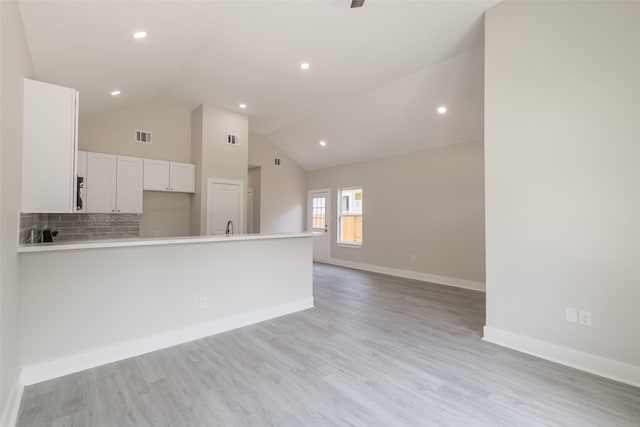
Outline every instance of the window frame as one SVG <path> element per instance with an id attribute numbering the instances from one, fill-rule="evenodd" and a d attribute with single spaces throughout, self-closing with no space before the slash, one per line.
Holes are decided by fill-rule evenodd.
<path id="1" fill-rule="evenodd" d="M 362 242 L 344 241 L 341 240 L 342 234 L 342 218 L 343 196 L 343 192 L 355 190 L 359 190 L 362 195 L 362 199 L 364 199 L 364 190 L 363 186 L 354 186 L 350 187 L 337 188 L 337 209 L 336 211 L 337 221 L 336 246 L 341 247 L 356 249 L 362 248 L 364 243 L 364 205 L 362 205 L 360 216 L 362 217 L 361 226 Z"/>

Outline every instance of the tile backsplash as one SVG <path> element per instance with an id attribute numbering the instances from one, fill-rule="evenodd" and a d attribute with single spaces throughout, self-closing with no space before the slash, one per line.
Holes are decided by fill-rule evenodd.
<path id="1" fill-rule="evenodd" d="M 54 242 L 60 242 L 102 240 L 124 238 L 138 238 L 140 231 L 140 214 L 48 214 L 20 214 L 20 244 L 40 243 L 42 239 L 42 229 L 49 227 L 53 231 L 58 231 L 58 235 L 53 238 Z"/>
<path id="2" fill-rule="evenodd" d="M 20 226 L 19 243 L 20 245 L 24 244 L 39 243 L 42 241 L 42 229 L 46 227 L 48 214 L 20 214 Z"/>

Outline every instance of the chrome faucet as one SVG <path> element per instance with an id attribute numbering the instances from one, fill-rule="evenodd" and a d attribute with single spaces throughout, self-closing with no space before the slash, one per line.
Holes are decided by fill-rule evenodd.
<path id="1" fill-rule="evenodd" d="M 228 236 L 229 234 L 233 235 L 233 222 L 230 220 L 229 220 L 226 226 L 226 228 L 225 235 Z"/>

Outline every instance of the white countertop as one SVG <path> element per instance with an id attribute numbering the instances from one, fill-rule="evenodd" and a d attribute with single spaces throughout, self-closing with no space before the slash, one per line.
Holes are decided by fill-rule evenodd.
<path id="1" fill-rule="evenodd" d="M 157 238 L 117 239 L 93 241 L 59 242 L 24 245 L 17 248 L 18 253 L 40 252 L 70 250 L 107 248 L 122 247 L 187 244 L 242 241 L 251 240 L 280 239 L 306 237 L 312 237 L 313 233 L 308 232 L 300 233 L 266 234 L 249 234 L 225 236 L 221 235 Z"/>

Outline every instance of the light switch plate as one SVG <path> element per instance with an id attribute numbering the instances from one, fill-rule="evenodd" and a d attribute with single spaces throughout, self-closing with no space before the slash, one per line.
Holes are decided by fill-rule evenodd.
<path id="1" fill-rule="evenodd" d="M 565 308 L 565 321 L 569 322 L 570 323 L 578 323 L 578 310 L 575 308 Z"/>

